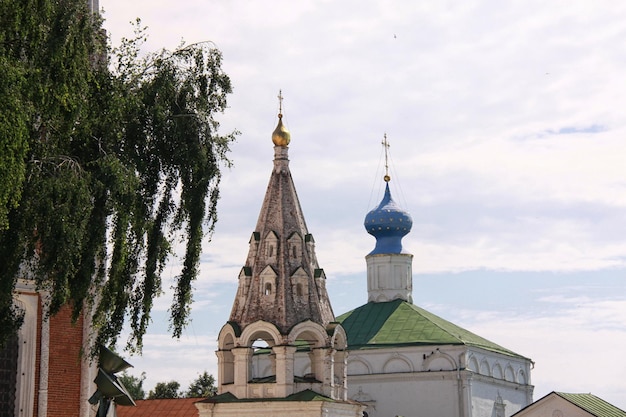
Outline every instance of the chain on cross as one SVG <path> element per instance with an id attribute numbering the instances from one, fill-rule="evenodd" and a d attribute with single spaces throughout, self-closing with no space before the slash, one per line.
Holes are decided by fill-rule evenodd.
<path id="1" fill-rule="evenodd" d="M 283 102 L 282 90 L 279 90 L 279 96 L 278 94 L 279 104 L 279 114 L 282 115 L 282 100 Z"/>
<path id="2" fill-rule="evenodd" d="M 389 175 L 388 162 L 388 152 L 390 145 L 388 142 L 386 133 L 385 132 L 383 141 L 381 142 L 384 148 L 385 152 L 385 174 L 384 178 L 385 182 L 389 182 L 391 178 Z"/>

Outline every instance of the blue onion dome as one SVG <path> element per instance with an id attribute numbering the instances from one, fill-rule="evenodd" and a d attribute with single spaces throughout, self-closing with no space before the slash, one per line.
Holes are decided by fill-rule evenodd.
<path id="1" fill-rule="evenodd" d="M 381 254 L 396 254 L 403 253 L 401 240 L 405 235 L 409 233 L 412 227 L 412 219 L 409 213 L 401 209 L 393 200 L 389 188 L 389 184 L 387 180 L 385 194 L 379 205 L 367 214 L 364 221 L 364 225 L 367 232 L 376 238 L 376 245 L 373 251 L 368 255 Z"/>

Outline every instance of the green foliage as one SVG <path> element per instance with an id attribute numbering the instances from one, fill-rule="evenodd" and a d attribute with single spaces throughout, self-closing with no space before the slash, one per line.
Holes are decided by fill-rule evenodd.
<path id="1" fill-rule="evenodd" d="M 143 383 L 146 378 L 145 372 L 142 372 L 141 377 L 137 377 L 127 373 L 125 370 L 121 375 L 117 376 L 118 380 L 122 383 L 129 393 L 134 400 L 141 400 L 145 399 L 146 395 L 145 391 L 143 389 Z"/>
<path id="2" fill-rule="evenodd" d="M 148 399 L 164 399 L 179 398 L 180 396 L 179 390 L 180 384 L 176 381 L 171 381 L 169 382 L 160 382 L 156 384 L 154 390 L 150 390 L 148 395 Z"/>
<path id="3" fill-rule="evenodd" d="M 3 103 L 3 109 L 0 113 L 0 180 L 2 184 L 0 188 L 0 232 L 8 227 L 8 214 L 9 210 L 17 207 L 21 194 L 21 185 L 24 179 L 26 153 L 28 149 L 28 141 L 27 112 L 23 103 L 16 92 L 22 89 L 25 81 L 23 68 L 11 66 L 6 57 L 0 55 L 0 97 Z"/>
<path id="4" fill-rule="evenodd" d="M 197 277 L 202 238 L 215 227 L 222 165 L 229 166 L 227 154 L 237 132 L 220 136 L 216 116 L 226 109 L 226 95 L 232 91 L 229 77 L 221 70 L 222 54 L 209 43 L 201 43 L 143 55 L 139 52 L 146 36 L 138 21 L 135 39 L 127 39 L 114 51 L 103 40 L 100 21 L 87 11 L 85 0 L 3 0 L 0 4 L 0 154 L 0 343 L 19 327 L 21 318 L 11 302 L 16 279 L 27 275 L 49 294 L 49 310 L 52 315 L 69 303 L 76 319 L 82 311 L 93 311 L 94 345 L 114 345 L 125 322 L 130 323 L 131 333 L 127 348 L 140 351 L 150 318 L 153 299 L 161 293 L 161 273 L 171 251 L 173 238 L 180 236 L 185 246 L 183 269 L 176 282 L 170 322 L 173 335 L 178 337 L 187 322 L 192 296 L 192 282 Z M 114 64 L 108 65 L 106 56 L 114 57 Z"/>
<path id="5" fill-rule="evenodd" d="M 206 371 L 205 370 L 203 374 L 202 374 L 189 385 L 188 389 L 185 393 L 185 396 L 189 398 L 204 398 L 208 397 L 213 396 L 217 393 L 217 388 L 215 385 L 215 378 Z"/>

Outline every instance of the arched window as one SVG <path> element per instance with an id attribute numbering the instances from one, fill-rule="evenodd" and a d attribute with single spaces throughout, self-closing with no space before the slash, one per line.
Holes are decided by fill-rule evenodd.
<path id="1" fill-rule="evenodd" d="M 272 286 L 269 282 L 265 284 L 264 293 L 264 295 L 271 295 L 272 293 Z"/>
<path id="2" fill-rule="evenodd" d="M 300 262 L 302 255 L 302 246 L 303 244 L 301 236 L 295 231 L 288 239 L 288 245 L 289 250 L 287 252 L 288 256 L 295 262 Z"/>
<path id="3" fill-rule="evenodd" d="M 301 266 L 293 274 L 290 278 L 292 287 L 292 293 L 294 297 L 303 297 L 308 298 L 309 291 L 308 284 L 308 275 Z"/>

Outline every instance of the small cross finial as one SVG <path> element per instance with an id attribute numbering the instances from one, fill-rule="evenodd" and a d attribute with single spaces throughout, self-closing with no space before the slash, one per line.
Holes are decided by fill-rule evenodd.
<path id="1" fill-rule="evenodd" d="M 390 146 L 388 142 L 386 133 L 385 132 L 383 141 L 381 142 L 384 148 L 385 152 L 385 174 L 384 178 L 385 182 L 389 182 L 391 179 L 390 175 L 389 177 L 388 164 L 388 150 Z"/>
<path id="2" fill-rule="evenodd" d="M 282 116 L 282 100 L 283 102 L 282 90 L 279 90 L 279 96 L 278 94 L 279 104 L 279 116 Z"/>

